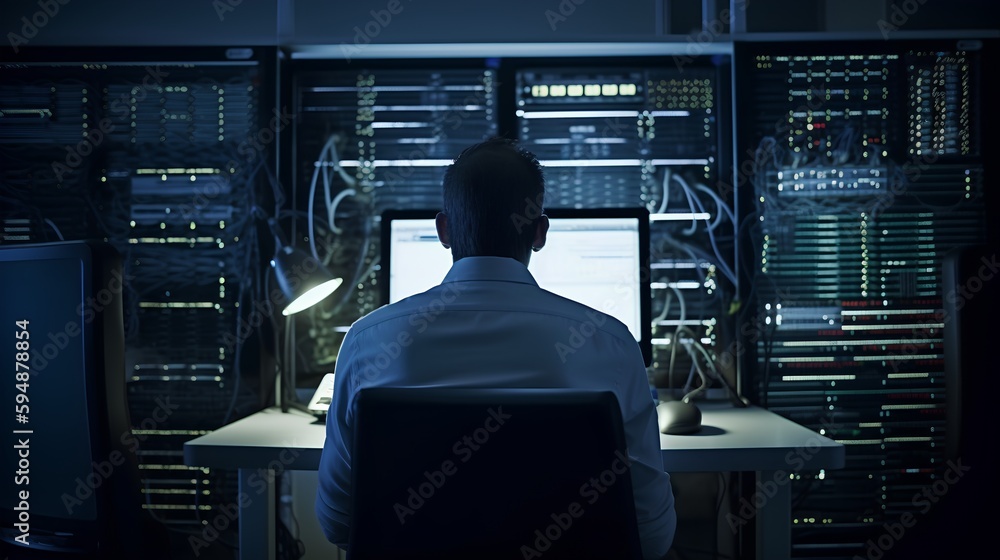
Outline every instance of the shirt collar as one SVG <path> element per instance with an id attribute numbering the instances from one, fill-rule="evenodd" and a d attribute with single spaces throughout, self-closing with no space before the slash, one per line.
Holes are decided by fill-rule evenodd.
<path id="1" fill-rule="evenodd" d="M 454 263 L 442 283 L 452 282 L 485 280 L 490 281 L 502 281 L 528 284 L 537 287 L 537 283 L 526 267 L 520 262 L 512 258 L 487 256 L 464 257 Z"/>

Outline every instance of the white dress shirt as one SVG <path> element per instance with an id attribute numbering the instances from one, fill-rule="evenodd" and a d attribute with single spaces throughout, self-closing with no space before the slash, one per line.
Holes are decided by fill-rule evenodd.
<path id="1" fill-rule="evenodd" d="M 420 386 L 480 388 L 555 387 L 614 392 L 620 404 L 630 459 L 637 517 L 645 558 L 663 558 L 672 543 L 677 522 L 670 479 L 663 467 L 655 409 L 641 352 L 629 330 L 617 319 L 539 288 L 527 268 L 515 259 L 498 257 L 467 257 L 457 261 L 439 286 L 376 310 L 354 323 L 342 343 L 335 369 L 335 388 L 327 420 L 327 434 L 320 464 L 316 512 L 328 540 L 345 549 L 349 530 L 353 399 L 360 389 L 368 387 Z"/>

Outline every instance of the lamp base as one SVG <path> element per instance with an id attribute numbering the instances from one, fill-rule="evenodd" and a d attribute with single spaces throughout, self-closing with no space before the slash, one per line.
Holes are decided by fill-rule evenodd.
<path id="1" fill-rule="evenodd" d="M 280 406 L 283 413 L 287 413 L 291 409 L 296 409 L 307 413 L 314 416 L 315 414 L 306 405 L 296 401 L 288 400 L 283 400 Z"/>

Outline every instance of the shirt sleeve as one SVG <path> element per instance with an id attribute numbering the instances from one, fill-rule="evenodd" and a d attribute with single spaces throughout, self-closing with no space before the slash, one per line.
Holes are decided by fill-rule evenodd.
<path id="1" fill-rule="evenodd" d="M 335 367 L 334 390 L 326 421 L 326 437 L 321 456 L 318 477 L 318 487 L 315 507 L 318 521 L 327 539 L 342 549 L 346 549 L 349 535 L 349 524 L 351 509 L 351 452 L 353 448 L 353 422 L 351 405 L 353 401 L 355 386 L 354 374 L 357 367 L 357 340 L 349 331 L 342 344 Z"/>
<path id="2" fill-rule="evenodd" d="M 622 362 L 626 366 L 620 383 L 624 424 L 631 463 L 630 468 L 635 498 L 636 511 L 644 559 L 663 559 L 672 545 L 676 528 L 677 519 L 669 474 L 664 469 L 655 406 L 650 392 L 649 383 L 641 353 L 637 346 L 634 352 L 628 351 Z"/>

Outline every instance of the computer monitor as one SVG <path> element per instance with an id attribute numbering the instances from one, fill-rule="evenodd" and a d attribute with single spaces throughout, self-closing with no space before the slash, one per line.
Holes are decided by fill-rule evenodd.
<path id="1" fill-rule="evenodd" d="M 652 356 L 649 272 L 649 214 L 645 208 L 618 208 L 614 209 L 546 209 L 550 224 L 545 250 L 531 256 L 528 269 L 542 288 L 611 315 L 626 325 L 639 345 L 646 365 L 650 365 Z M 386 210 L 381 219 L 382 302 L 393 303 L 436 286 L 442 281 L 452 265 L 451 253 L 440 244 L 435 227 L 435 210 Z"/>
<path id="2" fill-rule="evenodd" d="M 1 462 L 6 482 L 0 485 L 0 547 L 88 553 L 141 537 L 131 523 L 141 517 L 137 459 L 129 445 L 130 429 L 125 393 L 122 261 L 117 251 L 104 242 L 69 241 L 0 247 L 0 321 L 4 334 L 0 354 L 9 376 L 0 390 L 2 401 L 13 409 L 5 423 L 4 450 Z"/>

